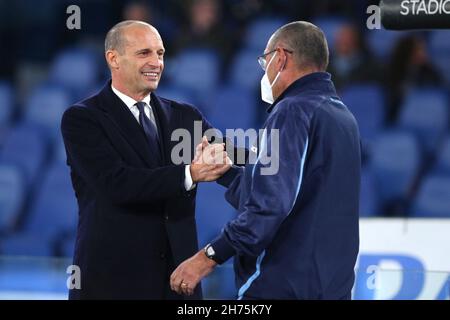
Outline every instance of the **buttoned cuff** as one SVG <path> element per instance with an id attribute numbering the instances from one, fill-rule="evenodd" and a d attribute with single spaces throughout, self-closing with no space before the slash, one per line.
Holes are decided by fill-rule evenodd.
<path id="1" fill-rule="evenodd" d="M 239 167 L 233 165 L 228 171 L 216 181 L 219 184 L 227 188 L 228 188 L 231 183 L 235 178 L 241 169 L 239 169 Z"/>
<path id="2" fill-rule="evenodd" d="M 228 241 L 224 232 L 222 232 L 221 235 L 211 242 L 211 245 L 215 252 L 215 256 L 214 259 L 218 264 L 222 264 L 237 253 L 236 252 L 235 250 Z"/>

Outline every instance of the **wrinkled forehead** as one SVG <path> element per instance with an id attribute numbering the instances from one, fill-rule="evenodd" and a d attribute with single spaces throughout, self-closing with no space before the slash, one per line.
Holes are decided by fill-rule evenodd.
<path id="1" fill-rule="evenodd" d="M 155 49 L 164 49 L 163 41 L 157 29 L 149 25 L 145 24 L 133 24 L 125 29 L 123 32 L 123 35 L 126 40 L 126 47 L 134 48 L 137 47 L 147 47 Z"/>

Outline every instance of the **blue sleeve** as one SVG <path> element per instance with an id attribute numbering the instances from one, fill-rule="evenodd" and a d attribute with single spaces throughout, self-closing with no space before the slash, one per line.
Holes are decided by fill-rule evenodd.
<path id="1" fill-rule="evenodd" d="M 300 192 L 308 146 L 308 133 L 309 121 L 306 115 L 300 111 L 298 107 L 286 105 L 280 105 L 267 121 L 266 128 L 260 143 L 260 150 L 258 154 L 258 159 L 251 170 L 245 170 L 244 175 L 251 174 L 251 179 L 240 179 L 241 183 L 246 180 L 250 181 L 249 192 L 242 206 L 243 210 L 238 217 L 227 224 L 220 236 L 213 241 L 212 245 L 216 252 L 217 260 L 222 263 L 235 254 L 258 257 L 271 242 L 281 224 L 290 213 Z"/>
<path id="2" fill-rule="evenodd" d="M 227 188 L 225 195 L 226 200 L 236 209 L 238 210 L 240 201 L 242 183 L 241 185 L 241 179 L 244 171 L 243 167 L 233 165 L 222 177 L 217 180 L 218 183 Z"/>

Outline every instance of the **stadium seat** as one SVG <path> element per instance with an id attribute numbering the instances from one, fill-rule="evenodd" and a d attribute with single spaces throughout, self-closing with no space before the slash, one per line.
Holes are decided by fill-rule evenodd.
<path id="1" fill-rule="evenodd" d="M 225 188 L 215 183 L 203 183 L 198 186 L 198 189 L 196 203 L 196 214 L 199 242 L 199 246 L 202 247 L 218 236 L 227 222 L 236 217 L 235 210 L 226 201 L 224 197 Z"/>
<path id="2" fill-rule="evenodd" d="M 73 257 L 75 247 L 76 237 L 75 230 L 74 232 L 63 239 L 60 243 L 60 247 L 59 251 L 61 256 L 70 258 Z"/>
<path id="3" fill-rule="evenodd" d="M 400 127 L 413 133 L 417 138 L 426 153 L 432 153 L 442 140 L 447 129 L 449 116 L 448 104 L 445 92 L 435 89 L 417 89 L 413 91 L 407 96 L 400 115 L 399 122 Z"/>
<path id="4" fill-rule="evenodd" d="M 226 87 L 221 87 L 215 97 L 215 101 L 211 103 L 212 110 L 208 112 L 209 116 L 208 120 L 212 123 L 213 126 L 221 131 L 224 136 L 226 133 L 225 129 L 242 129 L 246 130 L 250 128 L 254 128 L 256 121 L 256 109 L 254 97 L 250 92 L 243 88 L 232 86 L 228 86 Z"/>
<path id="5" fill-rule="evenodd" d="M 370 143 L 380 131 L 382 129 L 384 118 L 384 99 L 382 90 L 378 85 L 362 84 L 360 85 L 356 85 L 350 86 L 344 89 L 341 95 L 342 100 L 353 114 L 357 120 L 361 137 L 364 143 Z"/>
<path id="6" fill-rule="evenodd" d="M 157 95 L 160 97 L 172 100 L 183 103 L 188 103 L 197 106 L 197 103 L 194 95 L 190 90 L 174 86 L 166 85 L 160 85 L 155 93 Z"/>
<path id="7" fill-rule="evenodd" d="M 440 72 L 440 73 L 446 80 L 449 85 L 450 83 L 450 65 L 449 61 L 450 51 L 450 43 L 448 39 L 450 38 L 450 30 L 435 30 L 431 31 L 430 38 L 430 50 L 433 64 L 435 64 Z"/>
<path id="8" fill-rule="evenodd" d="M 367 32 L 367 40 L 370 51 L 374 54 L 377 58 L 385 60 L 389 59 L 391 53 L 400 37 L 407 35 L 407 32 L 403 31 L 394 31 L 382 29 L 374 29 Z"/>
<path id="9" fill-rule="evenodd" d="M 178 54 L 176 58 L 171 63 L 173 64 L 171 68 L 173 72 L 169 73 L 169 77 L 174 85 L 186 89 L 191 90 L 198 96 L 207 94 L 213 91 L 218 84 L 220 71 L 219 59 L 217 53 L 211 50 L 201 49 L 187 49 Z"/>
<path id="10" fill-rule="evenodd" d="M 79 48 L 72 48 L 61 52 L 57 55 L 51 67 L 50 76 L 51 81 L 56 84 L 61 85 L 70 92 L 74 100 L 78 100 L 84 97 L 95 87 L 99 76 L 99 64 L 94 54 L 87 50 Z"/>
<path id="11" fill-rule="evenodd" d="M 330 52 L 333 52 L 334 50 L 336 35 L 337 31 L 347 22 L 346 18 L 340 16 L 336 16 L 332 15 L 333 16 L 321 16 L 314 19 L 312 23 L 319 27 L 324 33 L 327 40 Z"/>
<path id="12" fill-rule="evenodd" d="M 69 106 L 71 101 L 65 89 L 58 86 L 43 86 L 36 89 L 30 97 L 29 97 L 25 107 L 25 121 L 36 125 L 42 128 L 50 142 L 53 142 L 60 134 L 60 126 L 62 115 Z"/>
<path id="13" fill-rule="evenodd" d="M 0 81 L 0 128 L 2 128 L 8 125 L 11 118 L 13 112 L 14 102 L 14 97 L 13 90 L 11 86 L 8 82 L 4 81 Z"/>
<path id="14" fill-rule="evenodd" d="M 264 73 L 257 61 L 257 57 L 262 53 L 254 50 L 242 50 L 235 56 L 231 66 L 229 77 L 229 84 L 241 87 L 246 89 L 250 91 L 259 90 L 260 86 L 260 81 Z"/>
<path id="15" fill-rule="evenodd" d="M 249 23 L 243 42 L 246 48 L 260 53 L 258 54 L 262 54 L 265 48 L 270 37 L 278 28 L 282 26 L 286 23 L 286 19 L 281 17 L 261 17 Z"/>
<path id="16" fill-rule="evenodd" d="M 433 173 L 440 174 L 450 176 L 450 135 L 447 135 L 441 147 L 438 152 L 437 157 L 436 163 L 433 169 Z"/>
<path id="17" fill-rule="evenodd" d="M 76 200 L 71 185 L 68 167 L 64 163 L 59 163 L 52 166 L 49 170 L 42 185 L 39 189 L 36 198 L 26 219 L 23 229 L 18 233 L 4 239 L 2 247 L 3 253 L 13 255 L 21 254 L 34 255 L 53 255 L 57 244 L 57 240 L 62 237 L 75 231 L 77 218 L 78 218 Z"/>
<path id="18" fill-rule="evenodd" d="M 411 187 L 418 173 L 421 162 L 421 156 L 418 145 L 414 136 L 406 132 L 384 132 L 374 140 L 373 150 L 377 150 L 371 154 L 370 167 L 374 175 L 377 192 L 381 200 L 384 204 L 387 201 L 402 199 L 406 196 Z"/>
<path id="19" fill-rule="evenodd" d="M 446 30 L 434 30 L 430 32 L 430 48 L 432 53 L 445 53 L 450 54 L 450 43 L 448 40 L 450 35 L 450 31 Z"/>
<path id="20" fill-rule="evenodd" d="M 55 162 L 66 163 L 67 159 L 67 157 L 65 147 L 62 136 L 61 135 L 57 137 L 53 150 L 52 162 Z"/>
<path id="21" fill-rule="evenodd" d="M 50 167 L 43 183 L 39 190 L 37 198 L 31 208 L 31 211 L 26 224 L 26 231 L 32 233 L 38 233 L 41 235 L 51 237 L 61 234 L 61 233 L 74 232 L 78 216 L 77 214 L 78 210 L 76 201 L 70 178 L 69 168 L 63 163 L 55 163 Z"/>
<path id="22" fill-rule="evenodd" d="M 1 242 L 1 252 L 3 255 L 16 256 L 54 256 L 54 250 L 53 245 L 48 239 L 44 239 L 38 235 L 34 234 L 29 234 L 15 233 L 10 236 L 2 241 Z"/>
<path id="23" fill-rule="evenodd" d="M 363 169 L 361 177 L 360 200 L 360 208 L 359 213 L 360 217 L 373 217 L 378 215 L 378 211 L 379 209 L 377 201 L 377 194 L 373 177 L 371 172 L 367 169 Z"/>
<path id="24" fill-rule="evenodd" d="M 25 183 L 21 172 L 15 165 L 0 164 L 0 233 L 4 233 L 10 231 L 12 231 L 16 224 L 21 210 L 24 204 L 26 194 Z"/>
<path id="25" fill-rule="evenodd" d="M 40 173 L 46 157 L 46 143 L 39 128 L 29 124 L 21 124 L 11 130 L 0 153 L 0 161 L 4 163 L 13 164 L 17 165 L 22 170 L 27 186 L 30 186 L 36 179 Z"/>
<path id="26" fill-rule="evenodd" d="M 436 176 L 429 176 L 424 180 L 422 185 L 414 202 L 412 213 L 412 216 L 418 217 L 450 218 L 450 198 L 449 194 L 450 190 L 450 177 Z"/>

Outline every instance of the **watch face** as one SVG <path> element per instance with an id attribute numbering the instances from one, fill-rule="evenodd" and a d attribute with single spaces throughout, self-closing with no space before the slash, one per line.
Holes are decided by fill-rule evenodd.
<path id="1" fill-rule="evenodd" d="M 215 253 L 214 249 L 210 246 L 209 246 L 206 251 L 208 257 L 211 257 L 215 255 Z"/>

